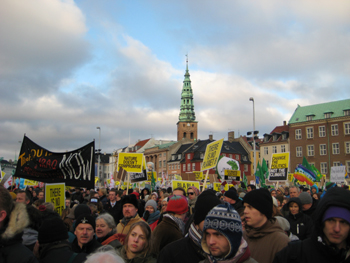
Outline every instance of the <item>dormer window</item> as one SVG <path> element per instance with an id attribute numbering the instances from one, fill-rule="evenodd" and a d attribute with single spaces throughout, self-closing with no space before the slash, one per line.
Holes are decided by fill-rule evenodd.
<path id="1" fill-rule="evenodd" d="M 273 141 L 277 141 L 278 137 L 278 135 L 273 135 Z"/>
<path id="2" fill-rule="evenodd" d="M 324 115 L 325 119 L 331 118 L 331 113 L 325 113 Z"/>
<path id="3" fill-rule="evenodd" d="M 309 115 L 307 116 L 306 117 L 307 122 L 308 121 L 312 121 L 314 116 L 315 115 Z"/>
<path id="4" fill-rule="evenodd" d="M 350 109 L 345 110 L 342 112 L 344 112 L 344 116 L 350 116 Z"/>
<path id="5" fill-rule="evenodd" d="M 178 154 L 178 159 L 181 159 L 181 154 Z"/>
<path id="6" fill-rule="evenodd" d="M 287 134 L 282 134 L 282 140 L 286 140 L 287 138 Z"/>

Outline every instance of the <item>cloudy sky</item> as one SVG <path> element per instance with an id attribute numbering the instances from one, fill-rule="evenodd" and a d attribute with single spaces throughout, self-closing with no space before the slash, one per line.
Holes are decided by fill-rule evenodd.
<path id="1" fill-rule="evenodd" d="M 214 135 L 214 139 L 227 138 L 227 132 L 233 130 L 238 137 L 253 129 L 253 104 L 248 99 L 254 96 L 256 113 L 256 128 L 261 135 L 289 120 L 298 103 L 302 106 L 350 98 L 350 1 L 306 0 L 283 1 L 277 0 L 212 1 L 204 0 L 150 1 L 58 0 L 1 0 L 0 5 L 0 157 L 12 160 L 19 151 L 24 134 L 40 145 L 52 151 L 63 151 L 76 149 L 95 139 L 97 149 L 99 133 L 96 127 L 101 127 L 101 151 L 108 152 L 123 147 L 140 139 L 150 138 L 176 140 L 176 125 L 179 113 L 182 84 L 188 54 L 196 114 L 200 139 L 206 139 L 210 133 Z"/>

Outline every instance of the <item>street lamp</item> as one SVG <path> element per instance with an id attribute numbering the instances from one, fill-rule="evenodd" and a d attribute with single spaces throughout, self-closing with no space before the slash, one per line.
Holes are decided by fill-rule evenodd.
<path id="1" fill-rule="evenodd" d="M 97 127 L 95 128 L 99 130 L 99 148 L 97 149 L 98 155 L 98 168 L 97 170 L 99 180 L 100 178 L 100 153 L 101 149 L 100 145 L 101 135 L 101 128 L 99 127 Z"/>
<path id="2" fill-rule="evenodd" d="M 255 98 L 252 97 L 248 98 L 250 99 L 248 100 L 253 102 L 253 148 L 254 158 L 254 162 L 253 166 L 254 174 L 255 176 L 256 168 L 256 152 L 255 135 L 255 108 L 254 99 Z"/>

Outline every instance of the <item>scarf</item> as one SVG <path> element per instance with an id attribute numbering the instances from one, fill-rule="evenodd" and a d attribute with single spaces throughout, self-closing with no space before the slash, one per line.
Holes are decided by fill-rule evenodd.
<path id="1" fill-rule="evenodd" d="M 169 214 L 166 214 L 162 217 L 167 217 L 174 221 L 175 222 L 176 222 L 179 227 L 182 234 L 183 235 L 184 235 L 185 225 L 183 221 L 179 218 L 173 216 Z"/>
<path id="2" fill-rule="evenodd" d="M 247 242 L 246 242 L 244 238 L 242 237 L 240 246 L 239 246 L 238 250 L 233 258 L 229 259 L 221 258 L 217 258 L 211 255 L 212 254 L 208 255 L 209 261 L 212 263 L 216 263 L 220 262 L 223 263 L 241 263 L 245 261 L 250 258 L 250 253 Z"/>
<path id="3" fill-rule="evenodd" d="M 133 217 L 134 218 L 138 215 L 136 212 L 135 216 L 132 217 L 127 219 L 124 217 L 122 218 L 121 223 L 124 224 L 125 227 Z"/>
<path id="4" fill-rule="evenodd" d="M 195 198 L 191 200 L 192 199 L 188 199 L 188 206 L 193 207 L 194 207 L 197 200 L 197 195 Z"/>
<path id="5" fill-rule="evenodd" d="M 188 234 L 191 239 L 197 246 L 201 248 L 201 244 L 202 234 L 203 234 L 201 230 L 199 229 L 197 230 L 194 223 L 192 223 L 189 228 L 188 233 Z"/>
<path id="6" fill-rule="evenodd" d="M 147 220 L 147 223 L 150 225 L 159 219 L 160 215 L 160 211 L 156 210 L 158 211 L 153 212 L 155 213 L 150 214 Z"/>

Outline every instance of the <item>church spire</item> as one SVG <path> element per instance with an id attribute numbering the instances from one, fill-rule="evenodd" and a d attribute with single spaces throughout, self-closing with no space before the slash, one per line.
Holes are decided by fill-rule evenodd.
<path id="1" fill-rule="evenodd" d="M 188 55 L 186 55 L 186 71 L 184 77 L 183 86 L 181 96 L 181 104 L 180 108 L 179 121 L 182 122 L 186 122 L 190 121 L 191 122 L 195 121 L 195 116 L 193 98 L 193 94 L 191 84 L 190 76 L 188 68 Z"/>

